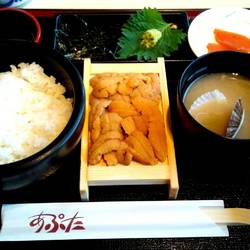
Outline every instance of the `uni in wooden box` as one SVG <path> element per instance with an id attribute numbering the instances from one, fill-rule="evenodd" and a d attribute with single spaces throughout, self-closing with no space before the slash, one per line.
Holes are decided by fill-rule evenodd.
<path id="1" fill-rule="evenodd" d="M 88 186 L 142 185 L 169 184 L 169 198 L 176 198 L 179 188 L 174 145 L 169 112 L 169 101 L 164 58 L 158 58 L 157 62 L 143 63 L 91 63 L 91 59 L 87 58 L 84 61 L 84 71 L 83 76 L 86 95 L 85 121 L 82 135 L 81 146 L 81 157 L 80 190 L 82 200 L 88 200 Z M 146 77 L 152 76 L 157 76 L 159 88 L 159 100 L 155 114 L 160 114 L 164 136 L 153 137 L 154 133 L 158 133 L 157 129 L 152 128 L 153 120 L 151 121 L 150 108 L 147 117 L 150 125 L 146 134 L 130 125 L 128 121 L 136 121 L 134 112 L 144 112 L 146 105 L 143 104 L 143 100 L 150 103 L 152 101 L 138 95 L 130 101 L 126 105 L 122 101 L 118 101 L 114 98 L 121 95 L 121 91 L 125 91 L 122 81 L 117 80 L 119 85 L 110 86 L 116 81 L 109 78 L 108 89 L 104 89 L 105 82 L 102 77 L 113 75 L 115 77 L 123 76 L 127 84 L 132 84 L 135 88 L 139 88 L 134 81 L 127 80 L 131 76 L 142 75 Z M 123 135 L 117 137 L 117 132 L 110 131 L 104 135 L 101 131 L 105 130 L 106 124 L 100 124 L 100 120 L 104 119 L 104 111 L 106 116 L 106 111 L 112 113 L 113 117 L 119 117 L 119 130 Z M 163 149 L 157 143 L 164 139 L 163 144 L 166 143 L 165 158 L 161 158 Z M 98 109 L 98 105 L 92 104 L 96 101 L 103 104 L 102 110 Z M 132 94 L 127 92 L 127 96 L 122 96 L 123 99 L 131 98 Z M 93 82 L 97 82 L 99 89 L 93 89 Z M 120 152 L 123 152 L 123 157 L 121 162 Z M 116 111 L 120 115 L 113 115 Z M 96 116 L 93 122 L 93 114 Z M 124 160 L 126 164 L 120 164 Z M 135 95 L 138 91 L 132 93 Z M 101 78 L 100 82 L 96 81 Z"/>

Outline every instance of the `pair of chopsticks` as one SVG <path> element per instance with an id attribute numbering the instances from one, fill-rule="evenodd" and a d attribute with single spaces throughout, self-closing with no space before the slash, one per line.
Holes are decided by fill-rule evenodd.
<path id="1" fill-rule="evenodd" d="M 201 211 L 214 223 L 220 225 L 250 225 L 250 209 L 242 208 L 228 208 L 213 206 L 200 206 Z M 195 216 L 195 214 L 192 214 L 197 212 L 197 210 L 193 210 L 193 212 L 192 209 L 187 211 L 187 213 L 186 214 L 184 209 L 183 213 L 184 211 L 184 216 L 188 216 L 189 218 L 189 212 L 191 212 L 190 216 Z M 2 205 L 0 202 L 0 230 L 1 232 L 2 222 Z M 125 208 L 125 214 L 127 210 Z M 102 203 L 101 205 L 98 207 L 101 207 Z M 164 223 L 166 222 L 162 222 L 160 223 Z M 122 204 L 121 202 L 120 207 Z M 67 207 L 64 208 L 67 209 Z M 154 209 L 154 207 L 151 208 Z M 168 223 L 167 220 L 166 223 Z"/>
<path id="2" fill-rule="evenodd" d="M 202 208 L 202 209 L 216 224 L 237 225 L 250 225 L 250 209 L 242 208 L 220 208 L 208 207 L 206 208 Z"/>

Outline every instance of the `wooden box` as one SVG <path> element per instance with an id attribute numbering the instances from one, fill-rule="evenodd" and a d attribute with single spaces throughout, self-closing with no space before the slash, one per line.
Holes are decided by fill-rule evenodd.
<path id="1" fill-rule="evenodd" d="M 176 198 L 179 188 L 176 163 L 174 143 L 172 134 L 169 107 L 169 101 L 167 84 L 164 58 L 158 58 L 157 62 L 151 63 L 91 63 L 91 59 L 87 58 L 84 61 L 84 71 L 83 76 L 86 94 L 85 122 L 82 135 L 81 146 L 81 155 L 80 190 L 82 200 L 88 200 L 89 196 L 88 191 L 89 186 L 135 185 L 168 184 L 169 186 L 169 198 Z M 161 88 L 162 107 L 161 107 L 164 120 L 165 131 L 167 139 L 167 158 L 164 162 L 160 162 L 155 165 L 143 165 L 134 161 L 133 161 L 127 166 L 122 165 L 108 166 L 88 165 L 88 141 L 89 131 L 88 126 L 89 118 L 88 114 L 90 109 L 89 104 L 89 96 L 92 90 L 92 89 L 89 83 L 90 78 L 99 73 L 105 73 L 105 72 L 128 73 L 159 73 Z"/>

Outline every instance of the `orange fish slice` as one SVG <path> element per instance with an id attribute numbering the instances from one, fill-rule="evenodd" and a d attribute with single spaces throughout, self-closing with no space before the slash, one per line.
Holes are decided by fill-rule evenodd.
<path id="1" fill-rule="evenodd" d="M 249 38 L 246 36 L 232 32 L 227 31 L 220 29 L 214 29 L 214 33 L 215 39 L 217 42 L 223 46 L 229 47 L 230 48 L 234 50 L 245 52 L 250 52 L 250 38 Z"/>
<path id="2" fill-rule="evenodd" d="M 207 45 L 207 49 L 210 54 L 210 52 L 221 51 L 232 51 L 233 49 L 229 47 L 225 46 L 221 44 L 215 43 L 208 43 Z"/>

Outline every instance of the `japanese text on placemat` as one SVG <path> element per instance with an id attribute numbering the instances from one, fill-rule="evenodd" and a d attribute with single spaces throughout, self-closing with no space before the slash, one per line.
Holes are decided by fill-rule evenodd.
<path id="1" fill-rule="evenodd" d="M 42 213 L 29 217 L 29 219 L 32 219 L 29 224 L 29 226 L 36 229 L 35 233 L 45 232 L 50 233 L 55 233 L 59 231 L 59 230 L 68 233 L 75 230 L 85 230 L 85 228 L 83 225 L 82 217 L 77 216 L 79 212 L 77 212 L 71 217 L 66 217 L 65 214 L 61 213 L 57 215 L 48 213 L 40 212 Z"/>

